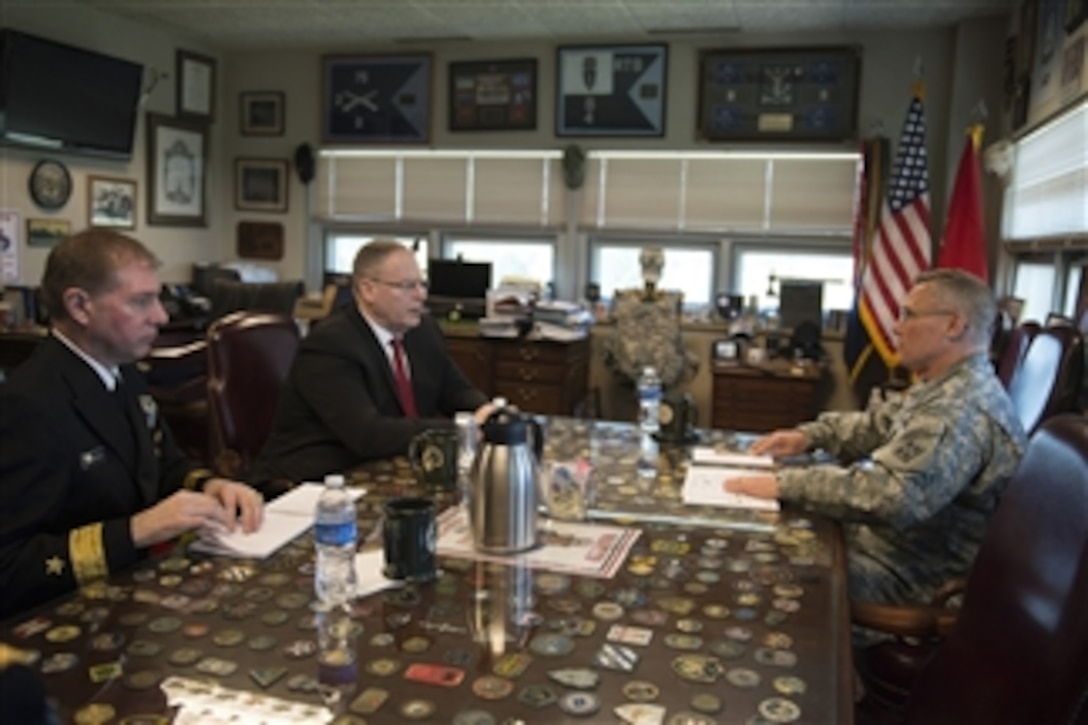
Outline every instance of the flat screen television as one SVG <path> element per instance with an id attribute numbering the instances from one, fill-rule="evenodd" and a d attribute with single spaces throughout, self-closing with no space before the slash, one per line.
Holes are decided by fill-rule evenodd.
<path id="1" fill-rule="evenodd" d="M 6 144 L 35 147 L 73 153 L 129 159 L 132 151 L 142 80 L 143 65 L 5 28 L 0 34 L 0 141 Z"/>
<path id="2" fill-rule="evenodd" d="M 429 295 L 442 298 L 451 298 L 463 300 L 484 299 L 491 286 L 491 263 L 467 262 L 455 260 L 429 259 L 428 266 Z"/>

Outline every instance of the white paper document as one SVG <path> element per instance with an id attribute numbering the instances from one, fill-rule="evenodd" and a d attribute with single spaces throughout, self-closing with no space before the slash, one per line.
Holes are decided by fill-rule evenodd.
<path id="1" fill-rule="evenodd" d="M 324 488 L 322 484 L 304 483 L 268 504 L 265 508 L 261 527 L 253 533 L 243 533 L 239 525 L 233 533 L 225 531 L 203 534 L 192 544 L 192 549 L 207 553 L 248 558 L 266 558 L 313 526 L 317 501 Z M 346 488 L 347 492 L 356 500 L 365 494 L 365 489 Z"/>
<path id="2" fill-rule="evenodd" d="M 364 597 L 399 583 L 386 578 L 383 573 L 385 558 L 383 548 L 380 547 L 359 552 L 355 558 L 355 565 L 357 585 L 356 590 L 356 597 Z"/>
<path id="3" fill-rule="evenodd" d="M 711 447 L 695 447 L 692 451 L 692 463 L 753 468 L 771 468 L 775 466 L 775 461 L 772 456 L 762 455 L 755 455 L 730 451 L 721 451 Z"/>
<path id="4" fill-rule="evenodd" d="M 724 487 L 724 482 L 731 477 L 750 475 L 757 473 L 750 469 L 727 467 L 689 465 L 682 489 L 682 500 L 686 504 L 773 511 L 778 511 L 780 507 L 777 500 L 759 498 L 747 495 L 727 492 Z"/>

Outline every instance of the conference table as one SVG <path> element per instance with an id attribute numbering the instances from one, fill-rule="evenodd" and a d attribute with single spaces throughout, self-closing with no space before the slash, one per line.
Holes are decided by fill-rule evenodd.
<path id="1" fill-rule="evenodd" d="M 332 616 L 312 610 L 313 543 L 308 532 L 262 561 L 198 554 L 183 545 L 112 577 L 0 625 L 0 641 L 29 653 L 62 723 L 232 722 L 221 714 L 194 717 L 192 708 L 212 701 L 248 714 L 236 721 L 374 723 L 413 721 L 465 725 L 598 722 L 679 723 L 852 722 L 853 683 L 844 549 L 837 525 L 798 510 L 768 512 L 684 505 L 680 490 L 691 461 L 691 446 L 659 444 L 628 423 L 544 418 L 544 460 L 591 462 L 589 522 L 638 533 L 610 578 L 526 566 L 523 558 L 500 561 L 440 555 L 438 579 L 428 584 L 385 588 L 357 600 L 348 612 Z M 361 536 L 380 529 L 381 503 L 393 496 L 429 495 L 442 506 L 458 507 L 457 495 L 424 491 L 406 458 L 369 463 L 349 473 L 349 484 L 367 489 L 358 506 Z M 699 430 L 698 445 L 727 450 L 742 449 L 752 437 L 724 431 Z"/>

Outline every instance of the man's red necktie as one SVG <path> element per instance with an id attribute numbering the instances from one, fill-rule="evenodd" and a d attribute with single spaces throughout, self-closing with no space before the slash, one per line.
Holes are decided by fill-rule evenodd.
<path id="1" fill-rule="evenodd" d="M 410 418 L 418 418 L 414 394 L 409 376 L 402 340 L 398 338 L 393 338 L 391 343 L 393 347 L 393 367 L 398 396 L 405 415 Z"/>

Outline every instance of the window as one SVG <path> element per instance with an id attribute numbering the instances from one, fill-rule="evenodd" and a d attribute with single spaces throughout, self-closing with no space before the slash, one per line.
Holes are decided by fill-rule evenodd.
<path id="1" fill-rule="evenodd" d="M 502 279 L 511 277 L 526 278 L 540 282 L 542 290 L 547 290 L 555 279 L 556 240 L 551 237 L 526 238 L 494 237 L 461 237 L 447 236 L 444 241 L 444 258 L 455 259 L 459 258 L 467 262 L 489 262 L 493 265 L 491 277 L 493 286 L 497 286 Z"/>
<path id="2" fill-rule="evenodd" d="M 1020 320 L 1032 320 L 1043 322 L 1054 307 L 1054 292 L 1057 279 L 1056 267 L 1053 262 L 1022 261 L 1017 265 L 1013 295 L 1025 301 Z"/>
<path id="3" fill-rule="evenodd" d="M 1088 269 L 1082 260 L 1079 264 L 1075 264 L 1070 266 L 1067 272 L 1064 303 L 1062 307 L 1062 313 L 1068 317 L 1076 320 L 1077 307 L 1080 291 L 1084 282 L 1085 270 Z"/>
<path id="4" fill-rule="evenodd" d="M 1014 171 L 1005 198 L 1005 218 L 1002 231 L 1005 239 L 1028 239 L 1088 232 L 1088 101 L 1067 112 L 1016 142 Z"/>
<path id="5" fill-rule="evenodd" d="M 589 280 L 600 284 L 602 301 L 609 302 L 617 289 L 643 287 L 643 282 L 639 257 L 645 246 L 657 246 L 663 248 L 665 261 L 658 287 L 662 289 L 677 290 L 683 292 L 684 306 L 690 308 L 708 305 L 711 301 L 714 287 L 717 253 L 720 246 L 718 242 L 696 243 L 620 240 L 614 241 L 597 239 L 590 242 Z"/>
<path id="6" fill-rule="evenodd" d="M 853 267 L 852 252 L 847 241 L 841 250 L 829 247 L 820 249 L 797 248 L 787 249 L 779 245 L 772 249 L 750 245 L 738 245 L 735 251 L 732 279 L 732 293 L 743 295 L 746 301 L 755 295 L 760 310 L 778 309 L 778 281 L 784 279 L 823 281 L 822 311 L 851 309 L 854 303 L 854 291 L 852 283 Z"/>
<path id="7" fill-rule="evenodd" d="M 408 236 L 401 234 L 386 234 L 370 232 L 366 233 L 328 230 L 325 239 L 325 274 L 351 274 L 355 255 L 362 246 L 376 239 L 382 238 L 395 240 L 407 247 L 414 248 L 416 260 L 422 272 L 426 277 L 428 244 L 426 235 Z"/>

